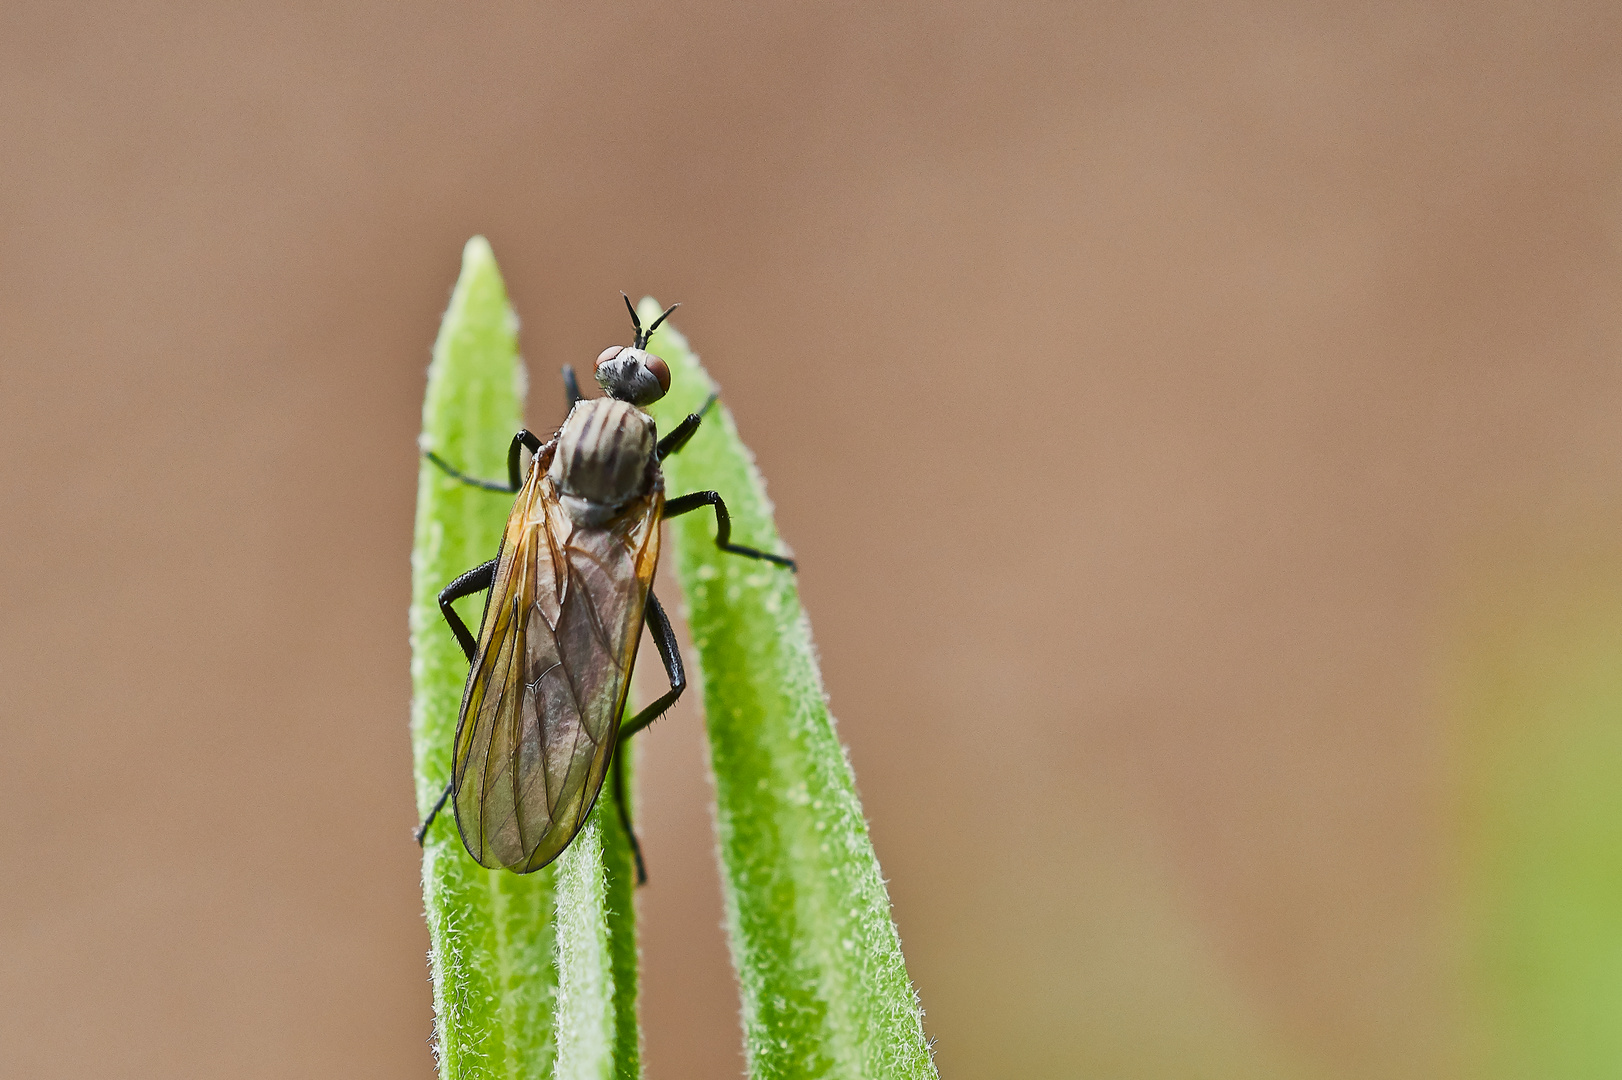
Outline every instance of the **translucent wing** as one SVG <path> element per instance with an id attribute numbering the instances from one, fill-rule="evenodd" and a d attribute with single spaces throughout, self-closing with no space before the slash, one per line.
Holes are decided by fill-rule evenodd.
<path id="1" fill-rule="evenodd" d="M 459 829 L 469 851 L 481 865 L 528 873 L 555 859 L 580 830 L 600 790 L 621 719 L 658 552 L 662 494 L 656 490 L 601 526 L 579 526 L 566 514 L 545 474 L 552 455 L 549 447 L 538 456 L 508 521 L 454 740 L 454 802 Z"/>

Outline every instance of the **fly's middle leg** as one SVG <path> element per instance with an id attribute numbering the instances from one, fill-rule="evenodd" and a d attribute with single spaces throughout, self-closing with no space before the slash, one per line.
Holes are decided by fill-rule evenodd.
<path id="1" fill-rule="evenodd" d="M 451 605 L 456 600 L 489 589 L 492 585 L 498 560 L 493 559 L 459 576 L 446 586 L 438 595 L 438 602 L 443 615 L 455 635 L 469 662 L 473 661 L 477 648 L 476 639 Z"/>
<path id="2" fill-rule="evenodd" d="M 497 560 L 490 560 L 456 578 L 439 593 L 438 602 L 443 615 L 471 664 L 477 651 L 477 641 L 451 605 L 457 599 L 489 589 L 493 582 Z M 429 828 L 451 795 L 454 782 L 453 778 L 446 786 L 436 803 L 415 834 L 416 841 L 421 845 Z"/>

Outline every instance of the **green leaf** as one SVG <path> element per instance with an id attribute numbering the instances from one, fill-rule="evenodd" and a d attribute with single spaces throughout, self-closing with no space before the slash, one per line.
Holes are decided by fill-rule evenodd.
<path id="1" fill-rule="evenodd" d="M 634 919 L 634 861 L 607 784 L 589 823 L 556 861 L 556 899 L 558 988 L 554 1022 L 557 1030 L 556 1076 L 561 1080 L 634 1080 L 640 1076 L 640 1033 L 636 1013 L 638 961 Z M 627 788 L 632 774 L 627 761 Z"/>
<path id="2" fill-rule="evenodd" d="M 529 876 L 480 868 L 467 853 L 448 810 L 433 826 L 424 848 L 423 878 L 436 1018 L 436 1051 L 445 1080 L 549 1076 L 574 1079 L 640 1076 L 635 934 L 630 855 L 611 793 L 604 793 L 586 829 L 558 862 Z M 427 814 L 448 780 L 455 723 L 469 667 L 438 609 L 437 594 L 455 576 L 495 556 L 511 499 L 456 482 L 424 458 L 420 466 L 410 617 L 413 689 L 411 726 L 419 814 Z M 436 341 L 424 404 L 423 445 L 471 475 L 504 478 L 507 446 L 522 423 L 525 380 L 517 349 L 517 325 L 489 244 L 477 236 L 466 245 L 461 273 Z M 477 626 L 484 601 L 478 596 L 459 603 L 464 620 Z"/>
<path id="3" fill-rule="evenodd" d="M 822 1077 L 912 1078 L 937 1076 L 923 1032 L 920 1004 L 908 978 L 887 894 L 862 813 L 851 769 L 833 726 L 792 571 L 717 550 L 714 517 L 707 509 L 672 520 L 671 538 L 697 656 L 693 678 L 702 682 L 712 767 L 717 789 L 717 819 L 729 942 L 740 983 L 749 1074 L 757 1080 Z M 716 403 L 692 441 L 664 464 L 668 496 L 708 489 L 720 491 L 731 513 L 734 542 L 774 552 L 780 548 L 763 482 L 724 404 Z M 701 405 L 715 386 L 679 333 L 667 321 L 648 346 L 671 365 L 672 392 L 651 410 L 665 432 Z M 650 297 L 639 306 L 644 326 L 662 310 Z"/>
<path id="4" fill-rule="evenodd" d="M 1487 577 L 1466 634 L 1453 726 L 1454 777 L 1459 783 L 1459 882 L 1476 1076 L 1584 1080 L 1622 1074 L 1622 802 L 1622 557 L 1608 543 L 1596 551 L 1539 546 L 1500 577 Z"/>

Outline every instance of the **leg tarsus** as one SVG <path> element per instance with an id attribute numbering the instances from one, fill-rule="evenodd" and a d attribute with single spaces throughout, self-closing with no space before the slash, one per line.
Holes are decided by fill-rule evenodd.
<path id="1" fill-rule="evenodd" d="M 460 482 L 483 490 L 513 494 L 516 489 L 495 481 L 489 481 L 467 475 L 451 465 L 433 451 L 423 450 L 424 456 L 452 478 Z"/>
<path id="2" fill-rule="evenodd" d="M 566 405 L 571 409 L 583 397 L 572 365 L 565 364 L 562 368 L 562 377 L 564 385 L 566 398 Z"/>
<path id="3" fill-rule="evenodd" d="M 525 429 L 521 429 L 513 438 L 508 451 L 508 482 L 505 486 L 498 482 L 473 477 L 452 466 L 432 450 L 423 449 L 424 456 L 454 479 L 471 486 L 490 491 L 513 494 L 519 491 L 523 479 L 520 448 L 528 448 L 532 454 L 538 453 L 543 444 L 540 439 Z"/>
<path id="4" fill-rule="evenodd" d="M 623 760 L 628 748 L 622 739 L 614 749 L 613 775 L 614 795 L 619 817 L 633 855 L 638 886 L 646 885 L 647 879 L 645 865 L 639 842 L 631 822 L 626 785 L 624 779 L 624 771 Z"/>
<path id="5" fill-rule="evenodd" d="M 429 828 L 446 803 L 452 793 L 454 785 L 454 780 L 448 782 L 443 792 L 430 812 L 420 826 L 415 835 L 415 838 L 420 847 L 424 844 L 426 834 Z"/>
<path id="6" fill-rule="evenodd" d="M 716 544 L 718 548 L 736 554 L 768 561 L 797 572 L 797 564 L 792 558 L 773 554 L 730 542 L 730 516 L 722 499 L 718 493 L 712 490 L 692 493 L 667 501 L 662 516 L 669 518 L 684 514 L 708 505 L 714 508 L 717 524 Z"/>

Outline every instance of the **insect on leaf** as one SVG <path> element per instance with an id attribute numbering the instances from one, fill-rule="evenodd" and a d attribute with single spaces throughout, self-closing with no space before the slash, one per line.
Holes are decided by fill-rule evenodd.
<path id="1" fill-rule="evenodd" d="M 541 1076 L 627 1078 L 640 1076 L 635 935 L 631 857 L 611 793 L 605 792 L 577 841 L 556 864 L 526 875 L 481 868 L 468 854 L 448 814 L 432 827 L 424 844 L 423 877 L 435 1011 L 435 1048 L 445 1080 Z M 446 783 L 452 760 L 452 740 L 469 664 L 437 608 L 437 594 L 451 579 L 495 555 L 512 499 L 461 484 L 424 459 L 419 468 L 411 613 L 413 699 L 411 725 L 419 815 L 426 815 Z M 422 444 L 473 476 L 502 477 L 508 441 L 523 424 L 524 372 L 517 353 L 517 325 L 490 247 L 481 236 L 466 244 L 462 269 L 436 341 L 424 404 Z M 481 597 L 460 602 L 465 619 L 477 626 Z"/>

